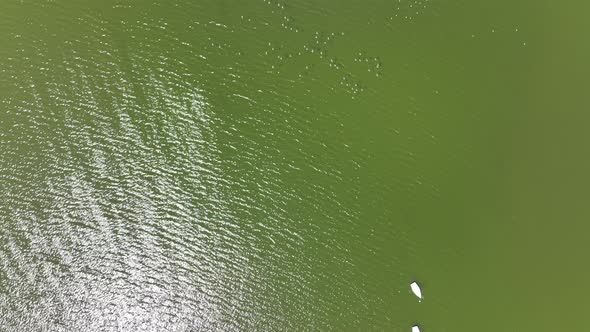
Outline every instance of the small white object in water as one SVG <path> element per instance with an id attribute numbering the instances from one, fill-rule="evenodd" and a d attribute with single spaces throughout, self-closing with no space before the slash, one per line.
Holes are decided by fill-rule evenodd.
<path id="1" fill-rule="evenodd" d="M 420 329 L 418 325 L 414 325 L 413 327 L 412 325 L 412 332 L 420 332 Z"/>
<path id="2" fill-rule="evenodd" d="M 423 299 L 422 294 L 422 292 L 420 286 L 415 281 L 410 284 L 410 286 L 412 291 L 420 300 Z"/>

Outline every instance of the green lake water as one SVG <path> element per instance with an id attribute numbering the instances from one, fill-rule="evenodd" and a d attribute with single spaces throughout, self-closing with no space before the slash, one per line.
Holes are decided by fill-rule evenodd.
<path id="1" fill-rule="evenodd" d="M 590 3 L 582 1 L 306 0 L 281 1 L 177 0 L 172 1 L 6 0 L 0 2 L 0 331 L 409 331 L 416 322 L 424 332 L 445 331 L 590 331 L 586 310 L 590 309 L 590 268 L 585 261 L 590 248 L 589 62 Z M 424 296 L 421 302 L 409 291 L 412 280 L 419 280 Z"/>

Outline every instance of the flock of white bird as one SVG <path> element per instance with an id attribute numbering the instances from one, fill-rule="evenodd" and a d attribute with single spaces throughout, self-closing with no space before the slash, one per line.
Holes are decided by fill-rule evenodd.
<path id="1" fill-rule="evenodd" d="M 413 293 L 417 296 L 420 302 L 423 298 L 422 291 L 420 285 L 415 281 L 414 281 L 410 284 L 410 288 Z M 419 325 L 413 325 L 412 328 L 411 332 L 421 332 Z"/>

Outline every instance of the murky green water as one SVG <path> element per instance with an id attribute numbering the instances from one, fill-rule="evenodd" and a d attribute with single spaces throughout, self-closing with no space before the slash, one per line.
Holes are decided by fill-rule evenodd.
<path id="1" fill-rule="evenodd" d="M 587 82 L 590 73 L 587 2 L 395 0 L 345 1 L 188 1 L 7 1 L 0 2 L 0 331 L 408 331 L 415 322 L 425 331 L 588 331 L 587 317 L 590 270 L 587 266 L 590 169 Z M 409 290 L 413 279 L 421 282 L 425 299 L 419 303 Z"/>

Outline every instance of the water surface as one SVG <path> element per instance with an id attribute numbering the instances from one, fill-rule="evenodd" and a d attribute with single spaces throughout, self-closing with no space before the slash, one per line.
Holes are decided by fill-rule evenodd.
<path id="1" fill-rule="evenodd" d="M 7 331 L 406 331 L 417 322 L 423 331 L 588 331 L 584 315 L 590 290 L 586 283 L 590 270 L 586 265 L 589 169 L 586 90 L 589 71 L 586 2 L 397 0 L 343 1 L 112 1 L 6 1 L 0 3 L 0 326 Z M 425 299 L 419 303 L 408 287 L 419 279 Z"/>

